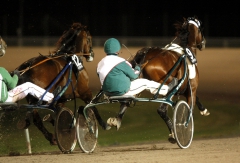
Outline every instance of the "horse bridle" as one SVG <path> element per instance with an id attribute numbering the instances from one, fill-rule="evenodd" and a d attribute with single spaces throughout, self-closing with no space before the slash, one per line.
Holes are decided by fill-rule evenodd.
<path id="1" fill-rule="evenodd" d="M 87 40 L 90 45 L 91 42 L 90 50 L 89 48 L 89 53 L 92 53 L 93 51 L 92 45 L 92 41 L 90 33 L 87 31 L 86 32 L 87 36 Z"/>
<path id="2" fill-rule="evenodd" d="M 89 53 L 91 57 L 94 57 L 94 54 L 92 48 L 93 50 L 92 46 L 93 45 L 91 45 L 88 52 L 86 53 Z M 87 39 L 88 45 L 91 41 L 91 36 L 89 36 L 89 32 L 87 31 L 85 31 L 87 36 Z M 78 36 L 81 32 L 82 31 L 80 28 L 79 31 L 75 34 Z M 84 54 L 85 56 L 86 54 L 85 55 L 83 49 L 81 49 L 80 52 Z M 82 48 L 83 48 L 83 47 L 82 46 Z"/>
<path id="3" fill-rule="evenodd" d="M 75 31 L 74 32 L 71 37 L 67 40 L 66 39 L 65 43 L 63 43 L 61 47 L 57 50 L 57 54 L 62 50 L 63 50 L 64 47 L 72 40 L 74 36 L 79 34 L 81 31 L 80 29 Z M 64 34 L 67 35 L 67 33 Z M 72 29 L 73 29 L 73 28 L 72 27 Z M 68 30 L 68 32 L 69 32 L 69 31 Z"/>
<path id="4" fill-rule="evenodd" d="M 71 37 L 67 40 L 66 39 L 65 43 L 63 43 L 61 47 L 57 50 L 57 54 L 58 53 L 62 50 L 63 50 L 63 49 L 74 37 L 79 35 L 81 32 L 82 31 L 81 28 L 78 28 L 78 29 L 74 31 L 74 32 Z M 88 52 L 90 55 L 91 56 L 93 57 L 94 53 L 93 55 L 92 44 Z M 87 41 L 90 42 L 91 42 L 91 37 L 89 36 L 87 31 L 86 30 L 87 37 Z M 80 52 L 84 54 L 83 48 L 82 50 L 81 48 Z M 70 29 L 74 30 L 73 28 Z M 75 45 L 76 47 L 76 44 Z"/>
<path id="5" fill-rule="evenodd" d="M 5 55 L 7 47 L 7 45 L 3 39 L 2 39 L 0 35 L 0 57 L 3 57 Z"/>
<path id="6" fill-rule="evenodd" d="M 198 44 L 194 46 L 196 46 L 195 48 L 201 49 L 200 50 L 205 48 L 205 45 L 206 41 L 203 34 L 203 30 L 201 26 L 202 23 L 200 22 L 201 21 L 193 17 L 189 17 L 186 22 L 184 22 L 183 26 L 187 24 L 192 24 L 196 26 L 201 34 L 202 38 L 201 42 Z"/>

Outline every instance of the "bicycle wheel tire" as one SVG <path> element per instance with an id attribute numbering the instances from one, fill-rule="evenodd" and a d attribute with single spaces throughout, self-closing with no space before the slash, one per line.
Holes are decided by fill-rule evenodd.
<path id="1" fill-rule="evenodd" d="M 96 118 L 93 111 L 90 109 L 88 109 L 87 112 L 89 123 L 91 127 L 91 130 L 89 129 L 88 124 L 83 114 L 84 113 L 79 113 L 78 115 L 76 124 L 77 128 L 77 137 L 78 143 L 82 151 L 86 153 L 90 153 L 93 152 L 97 144 L 98 132 L 98 126 Z"/>
<path id="2" fill-rule="evenodd" d="M 55 131 L 57 143 L 60 150 L 64 153 L 71 153 L 74 149 L 76 145 L 77 142 L 76 135 L 75 119 L 72 111 L 69 109 L 65 107 L 62 107 L 57 114 L 56 118 Z"/>
<path id="3" fill-rule="evenodd" d="M 192 114 L 189 120 L 190 112 L 190 108 L 188 104 L 184 101 L 180 100 L 182 101 L 178 101 L 175 107 L 173 117 L 173 123 L 175 138 L 179 147 L 183 149 L 188 148 L 192 142 L 194 130 L 194 124 Z"/>

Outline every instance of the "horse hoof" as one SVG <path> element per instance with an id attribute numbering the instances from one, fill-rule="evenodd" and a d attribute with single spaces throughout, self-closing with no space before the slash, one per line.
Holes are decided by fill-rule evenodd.
<path id="1" fill-rule="evenodd" d="M 204 111 L 200 111 L 200 113 L 202 116 L 206 116 L 210 115 L 210 113 L 206 108 Z"/>
<path id="2" fill-rule="evenodd" d="M 111 126 L 107 124 L 102 128 L 105 130 L 110 130 L 111 128 Z"/>
<path id="3" fill-rule="evenodd" d="M 169 134 L 169 136 L 168 141 L 173 144 L 177 143 L 176 142 L 176 138 L 175 140 L 174 134 Z"/>
<path id="4" fill-rule="evenodd" d="M 52 133 L 50 133 L 46 136 L 48 137 L 44 137 L 50 142 L 50 145 L 57 145 L 57 141 L 55 137 Z"/>
<path id="5" fill-rule="evenodd" d="M 57 145 L 57 142 L 55 138 L 53 136 L 52 139 L 50 141 L 50 145 Z"/>
<path id="6" fill-rule="evenodd" d="M 176 142 L 176 140 L 174 138 L 170 137 L 169 136 L 168 140 L 170 143 L 175 144 Z"/>
<path id="7" fill-rule="evenodd" d="M 117 130 L 118 131 L 121 126 L 121 121 L 118 119 L 116 128 Z"/>
<path id="8" fill-rule="evenodd" d="M 50 145 L 57 145 L 57 142 L 55 141 L 50 141 Z"/>
<path id="9" fill-rule="evenodd" d="M 115 126 L 117 130 L 118 131 L 121 126 L 121 120 L 118 118 L 109 118 L 107 121 L 108 126 Z"/>

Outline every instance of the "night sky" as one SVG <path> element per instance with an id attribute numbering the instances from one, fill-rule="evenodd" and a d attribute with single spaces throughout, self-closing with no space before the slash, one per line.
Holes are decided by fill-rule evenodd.
<path id="1" fill-rule="evenodd" d="M 0 35 L 5 36 L 17 36 L 17 32 L 20 26 L 21 27 L 23 36 L 57 36 L 62 35 L 63 31 L 69 28 L 73 22 L 79 22 L 87 26 L 90 32 L 94 36 L 149 36 L 154 37 L 169 36 L 173 36 L 175 32 L 173 24 L 177 21 L 182 20 L 183 17 L 191 17 L 195 15 L 203 22 L 205 36 L 214 37 L 240 37 L 240 10 L 236 2 L 232 3 L 229 1 L 222 2 L 218 1 L 202 1 L 178 0 L 174 2 L 165 0 L 161 1 L 156 1 L 149 0 L 145 1 L 135 0 L 70 0 L 66 1 L 38 0 L 6 0 L 1 1 L 0 14 Z"/>

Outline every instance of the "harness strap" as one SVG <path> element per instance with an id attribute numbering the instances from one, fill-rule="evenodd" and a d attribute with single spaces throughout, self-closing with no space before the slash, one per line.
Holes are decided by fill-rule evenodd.
<path id="1" fill-rule="evenodd" d="M 39 62 L 36 64 L 32 66 L 28 67 L 25 69 L 18 71 L 22 73 L 19 74 L 22 75 L 27 71 L 45 62 L 49 60 L 55 59 L 58 58 L 65 56 L 71 56 L 75 54 L 62 54 L 64 55 L 60 55 L 53 57 L 49 58 L 49 57 L 45 59 L 40 62 Z M 74 55 L 79 55 L 82 56 L 80 54 L 82 53 L 77 53 Z M 84 53 L 83 55 L 85 55 Z"/>

